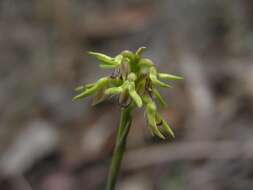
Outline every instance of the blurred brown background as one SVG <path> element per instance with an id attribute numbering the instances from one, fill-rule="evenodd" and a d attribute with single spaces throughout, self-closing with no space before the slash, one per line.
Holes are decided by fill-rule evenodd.
<path id="1" fill-rule="evenodd" d="M 75 87 L 81 84 L 93 81 L 99 77 L 111 74 L 98 68 L 98 63 L 84 52 L 89 50 L 102 52 L 113 56 L 125 49 L 135 50 L 140 46 L 149 47 L 144 55 L 154 60 L 163 71 L 184 76 L 186 80 L 174 83 L 174 90 L 162 91 L 169 103 L 169 108 L 161 110 L 171 124 L 176 134 L 176 139 L 160 140 L 150 135 L 144 120 L 142 110 L 135 112 L 134 124 L 131 129 L 126 153 L 121 174 L 117 186 L 119 190 L 253 190 L 253 143 L 252 139 L 253 129 L 253 66 L 252 62 L 253 38 L 253 2 L 248 0 L 118 0 L 0 0 L 0 175 L 0 190 L 104 190 L 110 158 L 113 148 L 119 115 L 119 107 L 113 100 L 94 107 L 90 106 L 91 98 L 77 103 L 71 101 Z"/>

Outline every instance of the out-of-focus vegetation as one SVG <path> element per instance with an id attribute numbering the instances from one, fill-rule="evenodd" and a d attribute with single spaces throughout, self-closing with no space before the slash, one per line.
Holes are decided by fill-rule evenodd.
<path id="1" fill-rule="evenodd" d="M 0 189 L 7 190 L 31 189 L 50 190 L 93 190 L 104 189 L 106 177 L 118 122 L 119 110 L 116 104 L 111 101 L 91 108 L 88 101 L 77 103 L 72 102 L 73 90 L 76 85 L 93 81 L 100 76 L 111 73 L 97 69 L 99 65 L 86 55 L 85 51 L 97 51 L 112 55 L 117 55 L 119 50 L 127 49 L 134 50 L 140 46 L 150 47 L 144 55 L 153 59 L 161 71 L 182 75 L 186 78 L 181 85 L 177 85 L 169 92 L 163 90 L 163 94 L 169 102 L 169 107 L 161 110 L 164 117 L 168 118 L 175 132 L 176 138 L 163 142 L 149 134 L 141 112 L 135 112 L 135 119 L 130 133 L 126 156 L 123 162 L 123 170 L 118 185 L 119 190 L 151 190 L 155 189 L 192 190 L 251 190 L 253 185 L 253 169 L 252 165 L 253 155 L 253 72 L 252 56 L 253 44 L 253 2 L 249 0 L 194 0 L 190 1 L 164 0 L 155 1 L 147 0 L 89 0 L 84 1 L 78 0 L 0 0 L 0 180 Z"/>

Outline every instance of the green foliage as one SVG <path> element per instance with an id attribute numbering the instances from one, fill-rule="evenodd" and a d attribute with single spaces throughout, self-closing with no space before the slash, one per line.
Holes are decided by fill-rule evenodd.
<path id="1" fill-rule="evenodd" d="M 106 69 L 113 69 L 114 73 L 113 75 L 101 78 L 97 82 L 76 88 L 79 94 L 72 99 L 77 100 L 95 94 L 93 101 L 93 105 L 99 103 L 109 97 L 116 96 L 119 98 L 122 105 L 127 106 L 131 103 L 140 108 L 145 107 L 145 114 L 149 128 L 151 133 L 163 139 L 165 138 L 159 128 L 160 127 L 164 129 L 164 131 L 174 137 L 174 133 L 166 121 L 158 112 L 155 100 L 162 106 L 166 106 L 167 104 L 159 92 L 158 87 L 169 88 L 172 86 L 160 80 L 172 81 L 184 79 L 182 77 L 165 73 L 159 73 L 155 65 L 150 59 L 144 58 L 141 56 L 146 47 L 141 47 L 135 52 L 125 50 L 115 57 L 111 57 L 101 53 L 93 52 L 89 52 L 89 54 L 97 59 L 100 63 L 100 67 Z"/>

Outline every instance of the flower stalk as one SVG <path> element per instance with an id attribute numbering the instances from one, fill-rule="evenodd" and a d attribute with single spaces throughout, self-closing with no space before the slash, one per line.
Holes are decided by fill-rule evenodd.
<path id="1" fill-rule="evenodd" d="M 118 127 L 116 142 L 113 154 L 110 168 L 108 176 L 106 190 L 114 190 L 116 182 L 119 172 L 121 165 L 122 160 L 124 152 L 126 147 L 127 137 L 131 126 L 132 120 L 131 112 L 133 108 L 131 107 L 133 106 L 129 106 L 126 108 L 121 108 L 121 116 L 119 128 Z"/>

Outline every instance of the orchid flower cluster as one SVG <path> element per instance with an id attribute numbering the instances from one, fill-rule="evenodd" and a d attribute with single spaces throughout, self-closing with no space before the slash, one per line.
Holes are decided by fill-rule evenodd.
<path id="1" fill-rule="evenodd" d="M 135 53 L 127 50 L 123 51 L 118 55 L 114 57 L 111 57 L 101 53 L 93 52 L 87 52 L 92 56 L 96 58 L 100 63 L 101 61 L 100 67 L 104 69 L 112 69 L 114 74 L 99 79 L 97 82 L 78 87 L 75 89 L 79 94 L 72 99 L 77 100 L 95 94 L 93 101 L 93 105 L 99 103 L 112 96 L 117 96 L 120 104 L 123 107 L 134 105 L 140 108 L 144 106 L 145 112 L 145 116 L 151 133 L 163 139 L 165 138 L 162 131 L 166 132 L 174 138 L 174 133 L 166 121 L 157 110 L 156 100 L 162 106 L 167 106 L 157 87 L 168 88 L 172 86 L 160 80 L 165 80 L 170 81 L 183 79 L 182 77 L 165 73 L 159 73 L 153 62 L 149 59 L 140 57 L 146 48 L 141 46 Z"/>

